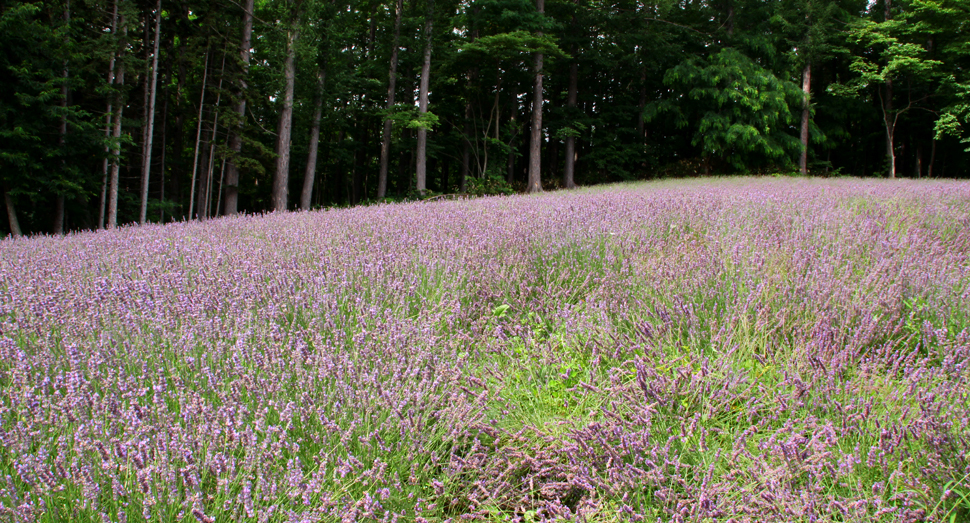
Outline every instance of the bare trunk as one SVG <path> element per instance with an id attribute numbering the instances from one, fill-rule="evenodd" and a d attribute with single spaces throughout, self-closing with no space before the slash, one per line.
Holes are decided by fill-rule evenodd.
<path id="1" fill-rule="evenodd" d="M 106 143 L 105 150 L 105 158 L 103 163 L 102 189 L 100 194 L 99 217 L 99 229 L 103 229 L 105 226 L 106 206 L 108 189 L 109 161 L 110 145 Z M 105 116 L 105 141 L 108 142 L 111 136 L 113 112 L 113 97 L 108 96 L 107 108 Z M 109 64 L 108 86 L 113 87 L 115 80 L 115 72 L 116 54 L 113 52 Z M 115 0 L 113 10 L 111 32 L 113 37 L 117 37 L 118 7 L 118 0 Z"/>
<path id="2" fill-rule="evenodd" d="M 205 58 L 203 79 L 200 97 L 200 101 L 197 124 L 197 129 L 194 152 L 192 174 L 190 186 L 190 197 L 189 199 L 190 207 L 188 216 L 190 220 L 194 218 L 195 201 L 195 192 L 196 180 L 198 169 L 198 160 L 201 143 L 201 137 L 203 118 L 204 103 L 207 79 L 209 52 L 207 48 Z"/>
<path id="3" fill-rule="evenodd" d="M 217 97 L 214 107 L 213 125 L 209 141 L 209 147 L 207 168 L 205 182 L 205 190 L 200 194 L 200 198 L 204 205 L 200 205 L 199 210 L 203 218 L 207 218 L 212 216 L 211 209 L 211 195 L 213 184 L 213 179 L 215 156 L 215 147 L 217 142 L 217 138 L 219 118 L 219 108 L 221 101 L 222 85 L 225 74 L 225 68 L 226 58 L 224 54 L 217 87 Z"/>
<path id="4" fill-rule="evenodd" d="M 209 147 L 207 169 L 206 177 L 204 181 L 205 185 L 205 189 L 201 194 L 203 205 L 200 206 L 200 211 L 204 220 L 212 216 L 210 204 L 211 200 L 214 177 L 215 157 L 215 143 L 217 128 L 218 113 L 216 114 L 213 128 L 212 135 L 209 141 Z"/>
<path id="5" fill-rule="evenodd" d="M 160 176 L 160 186 L 159 201 L 164 204 L 165 192 L 165 178 L 166 158 L 167 136 L 167 119 L 169 94 L 166 86 L 162 112 L 162 124 L 161 122 L 162 136 L 160 166 L 159 172 Z M 164 205 L 160 205 L 159 223 L 164 223 Z M 170 80 L 171 70 L 169 67 L 168 77 Z"/>
<path id="6" fill-rule="evenodd" d="M 214 175 L 210 174 L 208 185 L 209 185 L 206 200 L 206 216 L 211 217 L 218 216 L 219 203 L 221 202 L 221 194 L 225 171 L 226 160 L 224 157 L 221 162 L 218 189 L 215 182 Z M 209 157 L 214 159 L 215 155 L 212 151 Z M 215 161 L 210 159 L 210 164 Z M 214 172 L 214 169 L 210 169 L 210 172 Z"/>
<path id="7" fill-rule="evenodd" d="M 201 154 L 200 166 L 202 170 L 198 179 L 198 187 L 196 195 L 195 207 L 196 211 L 196 218 L 203 221 L 206 217 L 205 205 L 207 188 L 206 183 L 211 167 L 210 166 L 209 144 L 207 140 L 202 140 L 204 141 L 200 144 Z"/>
<path id="8" fill-rule="evenodd" d="M 285 211 L 287 206 L 289 175 L 289 167 L 293 109 L 295 74 L 295 44 L 298 37 L 298 31 L 297 18 L 295 14 L 287 35 L 287 53 L 284 68 L 285 87 L 284 92 L 283 106 L 280 116 L 278 131 L 277 151 L 278 155 L 272 190 L 272 207 L 274 211 Z"/>
<path id="9" fill-rule="evenodd" d="M 935 161 L 937 140 L 936 142 L 935 136 L 931 143 L 931 148 L 929 161 L 927 171 L 927 177 L 932 178 L 933 176 L 934 167 Z"/>
<path id="10" fill-rule="evenodd" d="M 63 111 L 60 121 L 59 138 L 59 144 L 62 155 L 65 146 L 67 133 L 67 118 L 66 111 L 68 106 L 69 88 L 68 84 L 69 72 L 69 64 L 66 59 L 62 65 L 62 72 L 61 99 L 60 104 Z M 62 235 L 64 231 L 65 211 L 65 198 L 62 189 L 58 188 L 55 198 L 55 208 L 53 224 L 53 233 L 56 235 Z M 69 28 L 70 24 L 70 1 L 66 0 L 63 17 L 64 19 L 65 27 Z M 65 44 L 69 45 L 69 32 L 65 33 Z M 62 156 L 62 166 L 65 162 Z"/>
<path id="11" fill-rule="evenodd" d="M 225 196 L 225 215 L 232 215 L 238 213 L 238 196 L 239 174 L 238 166 L 236 162 L 241 152 L 242 144 L 242 131 L 246 110 L 246 103 L 247 77 L 250 59 L 250 53 L 252 38 L 254 0 L 246 0 L 244 7 L 243 24 L 243 32 L 240 47 L 240 63 L 242 69 L 239 76 L 236 94 L 236 104 L 234 109 L 236 120 L 231 127 L 228 145 L 230 152 L 227 164 Z"/>
<path id="12" fill-rule="evenodd" d="M 642 145 L 645 138 L 645 120 L 643 115 L 647 101 L 647 94 L 646 85 L 647 75 L 646 68 L 641 64 L 642 69 L 640 77 L 640 90 L 638 103 L 637 124 L 637 140 L 640 140 Z"/>
<path id="13" fill-rule="evenodd" d="M 355 129 L 355 143 L 360 144 L 354 154 L 351 182 L 351 200 L 353 205 L 358 204 L 366 199 L 365 182 L 365 171 L 364 164 L 368 149 L 368 141 L 369 133 L 367 128 L 361 120 L 356 120 Z"/>
<path id="14" fill-rule="evenodd" d="M 563 184 L 565 188 L 570 189 L 575 188 L 574 173 L 576 157 L 575 148 L 575 136 L 569 134 L 565 141 L 565 159 L 564 167 Z M 578 63 L 574 61 L 570 66 L 568 89 L 567 90 L 567 106 L 571 112 L 576 107 L 578 86 Z"/>
<path id="15" fill-rule="evenodd" d="M 895 123 L 892 117 L 892 85 L 891 80 L 887 80 L 886 85 L 886 90 L 887 94 L 886 101 L 886 106 L 883 113 L 884 119 L 884 123 L 886 134 L 886 152 L 889 165 L 889 178 L 893 180 L 896 176 L 896 159 L 894 149 L 894 139 Z"/>
<path id="16" fill-rule="evenodd" d="M 322 115 L 324 89 L 326 76 L 326 71 L 322 69 L 318 72 L 318 90 L 313 119 L 312 124 L 308 155 L 300 204 L 301 210 L 309 210 L 311 206 L 312 192 L 314 184 L 317 163 L 319 142 L 320 126 Z M 385 186 L 386 184 L 386 171 L 385 173 Z"/>
<path id="17" fill-rule="evenodd" d="M 464 138 L 462 153 L 462 160 L 459 185 L 459 191 L 464 194 L 467 190 L 467 181 L 470 174 L 471 152 L 471 148 L 470 141 L 474 138 L 473 133 L 473 129 L 471 120 L 472 114 L 472 107 L 470 101 L 465 105 Z"/>
<path id="18" fill-rule="evenodd" d="M 113 125 L 113 131 L 112 135 L 113 141 L 112 161 L 110 179 L 107 217 L 108 221 L 107 226 L 109 230 L 117 227 L 117 209 L 119 186 L 121 137 L 124 103 L 122 90 L 124 85 L 125 64 L 122 58 L 118 66 L 118 71 L 116 82 L 120 89 L 116 96 L 115 102 L 116 110 Z M 120 24 L 122 28 L 122 41 L 124 41 L 127 31 L 123 14 L 120 18 Z"/>
<path id="19" fill-rule="evenodd" d="M 809 132 L 811 87 L 811 61 L 805 63 L 803 71 L 803 80 L 802 84 L 803 98 L 803 103 L 800 134 L 801 150 L 799 166 L 801 174 L 805 177 L 808 173 L 808 154 Z"/>
<path id="20" fill-rule="evenodd" d="M 389 82 L 386 108 L 389 112 L 393 108 L 395 101 L 400 32 L 403 8 L 403 0 L 397 0 L 395 10 L 395 21 L 389 70 Z M 386 118 L 383 123 L 380 163 L 377 194 L 377 199 L 382 199 L 386 196 L 392 126 L 391 118 Z"/>
<path id="21" fill-rule="evenodd" d="M 527 193 L 542 192 L 541 181 L 541 155 L 542 133 L 543 91 L 543 52 L 534 53 L 534 88 L 532 108 L 532 115 L 530 145 L 530 154 Z M 544 14 L 544 0 L 536 0 L 536 7 L 539 14 Z M 542 36 L 541 31 L 537 35 Z"/>
<path id="22" fill-rule="evenodd" d="M 923 153 L 921 141 L 920 143 L 917 139 L 916 148 L 915 158 L 914 165 L 914 178 L 921 178 L 922 176 Z"/>
<path id="23" fill-rule="evenodd" d="M 161 0 L 158 0 L 156 7 L 156 19 L 151 72 L 150 90 L 144 146 L 141 187 L 141 205 L 139 223 L 143 225 L 146 221 L 147 215 L 148 191 L 149 186 L 155 110 L 156 103 L 158 68 L 158 57 L 160 41 L 161 7 Z"/>
<path id="24" fill-rule="evenodd" d="M 4 190 L 4 198 L 11 235 L 15 237 L 21 237 L 22 233 L 17 216 L 14 202 L 8 191 Z"/>
<path id="25" fill-rule="evenodd" d="M 885 82 L 885 98 L 883 101 L 883 113 L 886 132 L 886 146 L 887 156 L 889 163 L 889 178 L 893 180 L 896 176 L 896 161 L 894 149 L 894 141 L 895 121 L 893 117 L 893 83 L 891 78 L 887 78 Z M 884 5 L 884 16 L 886 21 L 891 20 L 891 0 L 885 0 Z"/>
<path id="26" fill-rule="evenodd" d="M 508 184 L 514 183 L 515 177 L 515 154 L 514 147 L 511 147 L 507 155 L 506 168 L 506 180 Z"/>
<path id="27" fill-rule="evenodd" d="M 419 115 L 423 117 L 428 112 L 428 99 L 430 68 L 432 45 L 433 12 L 434 4 L 433 0 L 428 0 L 428 9 L 425 26 L 425 45 L 419 90 Z M 424 195 L 426 191 L 426 179 L 427 159 L 426 155 L 427 129 L 423 124 L 417 131 L 416 170 L 416 190 L 420 195 Z"/>
<path id="28" fill-rule="evenodd" d="M 513 91 L 510 95 L 509 121 L 507 125 L 511 135 L 508 144 L 509 150 L 506 156 L 506 182 L 511 185 L 514 181 L 515 177 L 515 149 L 517 145 L 515 141 L 517 137 L 519 129 L 518 117 L 519 107 L 517 96 Z"/>

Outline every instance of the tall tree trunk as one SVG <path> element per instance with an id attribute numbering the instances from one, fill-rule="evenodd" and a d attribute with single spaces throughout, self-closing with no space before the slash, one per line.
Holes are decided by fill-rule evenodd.
<path id="1" fill-rule="evenodd" d="M 209 216 L 215 217 L 219 215 L 222 198 L 223 181 L 224 181 L 226 163 L 226 159 L 222 157 L 218 187 L 215 191 L 214 198 L 210 195 L 207 199 L 207 206 Z M 216 187 L 214 179 L 211 179 L 210 184 L 211 187 Z M 213 210 L 213 206 L 216 208 Z"/>
<path id="2" fill-rule="evenodd" d="M 799 164 L 801 174 L 805 177 L 808 173 L 808 156 L 809 130 L 811 95 L 811 62 L 807 61 L 803 70 L 803 79 L 802 83 L 803 99 L 800 134 L 801 151 Z"/>
<path id="3" fill-rule="evenodd" d="M 922 178 L 923 155 L 923 151 L 921 142 L 917 140 L 915 148 L 916 150 L 915 154 L 914 169 L 914 178 Z"/>
<path id="4" fill-rule="evenodd" d="M 932 178 L 933 176 L 934 167 L 936 154 L 936 149 L 937 141 L 934 136 L 931 142 L 931 148 L 929 161 L 927 171 L 927 177 Z"/>
<path id="5" fill-rule="evenodd" d="M 432 51 L 432 37 L 434 0 L 428 0 L 428 7 L 425 26 L 425 42 L 424 55 L 419 88 L 419 115 L 423 117 L 428 112 L 428 99 L 431 55 Z M 416 190 L 420 195 L 424 195 L 426 191 L 426 179 L 427 159 L 426 155 L 427 129 L 422 124 L 417 131 L 417 142 L 416 153 L 417 157 L 416 170 Z"/>
<path id="6" fill-rule="evenodd" d="M 158 0 L 156 6 L 156 19 L 151 68 L 150 92 L 148 106 L 146 128 L 144 135 L 144 146 L 141 187 L 141 203 L 139 223 L 144 225 L 147 217 L 148 190 L 149 186 L 155 112 L 157 88 L 158 68 L 158 57 L 160 41 L 161 7 L 161 0 Z"/>
<path id="7" fill-rule="evenodd" d="M 309 210 L 311 206 L 312 194 L 314 185 L 318 154 L 320 127 L 321 122 L 326 74 L 326 70 L 322 68 L 318 72 L 318 88 L 312 124 L 308 155 L 303 187 L 301 195 L 300 206 L 301 210 Z M 385 186 L 386 184 L 386 165 L 385 167 Z"/>
<path id="8" fill-rule="evenodd" d="M 164 223 L 165 209 L 164 211 L 165 188 L 166 149 L 167 145 L 167 118 L 169 99 L 169 91 L 167 86 L 164 91 L 164 98 L 162 112 L 162 121 L 161 125 L 162 135 L 160 166 L 159 172 L 160 176 L 160 186 L 159 201 L 163 204 L 160 206 L 159 223 Z M 169 80 L 171 76 L 171 67 L 166 74 Z M 167 81 L 162 83 L 167 85 Z"/>
<path id="9" fill-rule="evenodd" d="M 462 151 L 462 160 L 459 183 L 459 191 L 463 193 L 467 192 L 467 183 L 468 179 L 471 174 L 471 159 L 473 143 L 475 144 L 476 158 L 478 155 L 477 138 L 475 134 L 475 127 L 472 120 L 473 114 L 472 98 L 471 91 L 478 83 L 479 71 L 479 67 L 473 67 L 468 72 L 467 76 L 468 98 L 465 104 L 463 131 L 464 137 Z M 473 29 L 470 35 L 470 42 L 476 41 L 479 35 L 478 29 Z M 472 14 L 477 16 L 479 9 L 473 7 Z"/>
<path id="10" fill-rule="evenodd" d="M 510 148 L 506 158 L 506 182 L 510 185 L 514 183 L 515 179 L 515 145 L 514 141 L 509 144 Z"/>
<path id="11" fill-rule="evenodd" d="M 194 219 L 196 176 L 197 178 L 199 153 L 201 145 L 201 137 L 203 118 L 204 102 L 206 89 L 209 57 L 209 51 L 207 48 L 205 58 L 203 79 L 200 97 L 200 102 L 197 123 L 197 131 L 195 141 L 193 160 L 192 174 L 190 186 L 190 196 L 189 201 L 190 205 L 189 212 L 189 220 Z"/>
<path id="12" fill-rule="evenodd" d="M 64 235 L 65 213 L 65 197 L 62 193 L 55 196 L 55 210 L 53 224 L 53 233 L 56 235 Z"/>
<path id="13" fill-rule="evenodd" d="M 69 63 L 66 58 L 62 64 L 62 74 L 61 97 L 60 104 L 63 112 L 60 119 L 59 138 L 59 147 L 63 156 L 67 133 L 67 116 L 66 111 L 68 106 L 69 90 L 68 82 L 69 76 Z M 65 211 L 65 198 L 62 189 L 58 188 L 55 198 L 55 208 L 53 224 L 53 233 L 56 235 L 62 235 L 64 231 Z M 63 17 L 65 25 L 65 45 L 70 45 L 70 40 L 69 32 L 70 24 L 70 0 L 66 0 L 65 4 Z M 62 155 L 62 167 L 65 162 Z"/>
<path id="14" fill-rule="evenodd" d="M 354 155 L 351 183 L 351 196 L 352 204 L 356 205 L 366 199 L 365 182 L 365 158 L 370 155 L 367 153 L 368 149 L 369 126 L 364 123 L 361 116 L 356 121 L 354 142 L 357 146 Z"/>
<path id="15" fill-rule="evenodd" d="M 884 125 L 886 134 L 886 152 L 889 165 L 889 178 L 893 180 L 896 176 L 896 160 L 894 147 L 895 120 L 893 117 L 893 105 L 892 101 L 893 93 L 892 79 L 887 79 L 885 85 L 885 96 L 883 108 Z"/>
<path id="16" fill-rule="evenodd" d="M 184 185 L 181 181 L 186 171 L 183 155 L 186 135 L 185 123 L 187 119 L 187 111 L 191 106 L 186 93 L 185 84 L 188 77 L 185 56 L 185 45 L 181 44 L 178 49 L 177 80 L 175 86 L 175 95 L 173 99 L 175 106 L 175 119 L 173 129 L 174 134 L 172 175 L 169 184 L 169 190 L 172 200 L 178 204 L 178 210 L 173 212 L 171 219 L 176 219 L 175 213 L 184 218 L 185 216 L 184 199 L 181 190 Z"/>
<path id="17" fill-rule="evenodd" d="M 110 146 L 109 142 L 111 137 L 113 113 L 113 103 L 114 97 L 108 96 L 105 127 L 105 157 L 103 163 L 102 190 L 100 194 L 99 217 L 99 229 L 103 229 L 105 225 L 106 210 L 109 176 L 109 170 L 110 162 L 108 157 L 110 152 Z M 117 53 L 113 52 L 110 59 L 109 66 L 108 84 L 109 88 L 114 86 L 115 80 L 115 69 Z M 118 8 L 118 0 L 114 0 L 113 9 L 111 32 L 113 38 L 117 38 Z"/>
<path id="18" fill-rule="evenodd" d="M 209 144 L 208 140 L 204 139 L 200 145 L 201 153 L 200 165 L 201 171 L 198 181 L 195 206 L 197 220 L 204 220 L 206 217 L 206 211 L 205 207 L 207 187 L 206 183 L 211 167 L 209 149 Z"/>
<path id="19" fill-rule="evenodd" d="M 113 126 L 113 149 L 112 154 L 113 158 L 111 168 L 108 208 L 108 229 L 113 229 L 117 227 L 117 211 L 120 171 L 120 160 L 122 121 L 124 106 L 124 97 L 123 93 L 125 69 L 125 63 L 123 57 L 124 42 L 127 32 L 124 15 L 120 15 L 119 23 L 122 29 L 122 44 L 119 58 L 118 71 L 116 82 L 119 88 L 115 101 L 116 108 Z"/>
<path id="20" fill-rule="evenodd" d="M 252 35 L 254 0 L 245 0 L 243 20 L 243 31 L 240 46 L 240 61 L 241 71 L 239 75 L 235 94 L 236 104 L 234 110 L 237 119 L 231 126 L 231 130 L 228 141 L 228 147 L 230 152 L 227 164 L 225 196 L 225 215 L 232 215 L 238 213 L 238 200 L 239 172 L 237 162 L 242 146 L 242 132 L 246 110 L 246 104 L 247 78 L 250 60 L 250 52 L 252 41 Z"/>
<path id="21" fill-rule="evenodd" d="M 10 230 L 12 236 L 17 237 L 22 236 L 22 233 L 17 216 L 14 202 L 8 190 L 4 190 L 4 198 Z"/>
<path id="22" fill-rule="evenodd" d="M 285 82 L 283 106 L 280 116 L 278 131 L 277 151 L 278 155 L 272 190 L 272 207 L 274 211 L 285 211 L 287 207 L 289 176 L 289 168 L 295 76 L 295 44 L 299 34 L 298 17 L 294 11 L 287 37 L 286 57 L 284 67 L 284 78 Z"/>
<path id="23" fill-rule="evenodd" d="M 574 179 L 574 174 L 576 155 L 575 149 L 576 137 L 571 134 L 566 137 L 565 144 L 565 158 L 563 178 L 563 184 L 565 188 L 570 189 L 577 187 Z M 577 102 L 578 80 L 578 63 L 574 60 L 570 65 L 567 93 L 567 108 L 571 113 L 576 107 Z"/>
<path id="24" fill-rule="evenodd" d="M 645 145 L 645 137 L 646 139 L 644 112 L 647 101 L 647 91 L 646 87 L 647 73 L 646 69 L 641 63 L 640 86 L 638 105 L 638 110 L 636 122 L 637 139 L 642 147 Z"/>
<path id="25" fill-rule="evenodd" d="M 893 83 L 891 78 L 887 78 L 885 82 L 885 98 L 883 101 L 883 112 L 886 134 L 886 150 L 889 163 L 889 178 L 893 180 L 896 176 L 896 161 L 894 147 L 895 120 L 892 115 L 893 111 Z M 884 5 L 884 16 L 886 21 L 891 20 L 892 16 L 891 12 L 892 0 L 885 0 Z"/>
<path id="26" fill-rule="evenodd" d="M 389 81 L 386 111 L 392 110 L 395 102 L 395 97 L 399 48 L 400 30 L 403 8 L 403 0 L 397 0 L 395 7 L 395 21 L 389 70 Z M 392 120 L 388 116 L 383 123 L 380 164 L 378 180 L 377 199 L 382 199 L 386 196 L 392 125 Z"/>
<path id="27" fill-rule="evenodd" d="M 471 140 L 475 138 L 473 135 L 473 129 L 471 120 L 472 114 L 472 108 L 470 100 L 465 106 L 465 118 L 463 131 L 464 135 L 462 154 L 462 160 L 459 184 L 459 191 L 463 193 L 467 192 L 467 181 L 470 174 L 471 152 Z"/>
<path id="28" fill-rule="evenodd" d="M 533 96 L 529 162 L 528 183 L 526 190 L 529 193 L 542 192 L 541 179 L 541 152 L 542 138 L 543 84 L 543 53 L 537 51 L 534 55 L 534 91 Z M 536 9 L 540 15 L 544 14 L 544 0 L 536 0 Z M 541 31 L 537 35 L 542 36 Z"/>
<path id="29" fill-rule="evenodd" d="M 217 98 L 213 110 L 213 125 L 209 141 L 208 162 L 203 162 L 207 167 L 205 180 L 204 191 L 200 192 L 200 201 L 204 202 L 204 206 L 200 205 L 199 210 L 202 217 L 207 218 L 211 216 L 211 193 L 213 185 L 213 180 L 215 156 L 215 149 L 217 138 L 219 118 L 219 108 L 221 101 L 222 87 L 223 79 L 225 75 L 226 56 L 224 54 L 217 87 Z"/>

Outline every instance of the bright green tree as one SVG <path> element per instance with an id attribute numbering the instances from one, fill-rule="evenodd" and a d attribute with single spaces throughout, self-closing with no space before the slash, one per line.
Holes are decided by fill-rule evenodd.
<path id="1" fill-rule="evenodd" d="M 708 173 L 711 169 L 711 162 L 723 162 L 739 172 L 768 165 L 788 165 L 799 149 L 798 139 L 791 134 L 791 124 L 795 120 L 790 108 L 800 106 L 801 93 L 795 83 L 777 78 L 774 74 L 733 48 L 725 48 L 708 59 L 690 59 L 666 72 L 664 82 L 671 90 L 670 96 L 647 106 L 644 117 L 651 122 L 662 116 L 670 118 L 677 127 L 690 129 L 692 145 L 698 148 Z"/>

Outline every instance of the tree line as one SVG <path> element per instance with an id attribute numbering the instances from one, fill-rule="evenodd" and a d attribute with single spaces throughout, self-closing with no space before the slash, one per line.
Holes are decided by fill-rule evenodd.
<path id="1" fill-rule="evenodd" d="M 14 235 L 116 227 L 122 224 L 210 218 L 238 213 L 340 205 L 450 193 L 530 192 L 625 180 L 703 174 L 790 172 L 897 177 L 965 177 L 970 157 L 966 132 L 970 123 L 970 0 L 479 0 L 0 0 L 0 178 L 7 231 Z"/>

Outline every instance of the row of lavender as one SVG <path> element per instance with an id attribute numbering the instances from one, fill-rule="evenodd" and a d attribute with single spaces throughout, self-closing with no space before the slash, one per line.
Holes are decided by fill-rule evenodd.
<path id="1" fill-rule="evenodd" d="M 541 519 L 703 521 L 943 521 L 970 517 L 970 183 L 938 182 L 736 180 L 630 186 L 588 192 L 273 215 L 0 242 L 0 519 L 22 521 L 400 521 Z"/>

